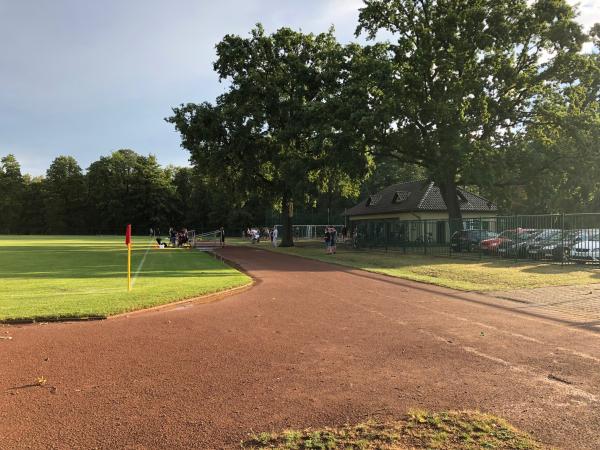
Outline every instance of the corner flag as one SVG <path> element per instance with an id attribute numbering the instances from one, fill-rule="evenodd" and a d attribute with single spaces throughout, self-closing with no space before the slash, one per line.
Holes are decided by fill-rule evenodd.
<path id="1" fill-rule="evenodd" d="M 128 258 L 127 269 L 128 273 L 127 277 L 128 283 L 128 291 L 131 291 L 131 224 L 128 224 L 126 228 L 125 244 L 127 245 L 128 251 Z"/>

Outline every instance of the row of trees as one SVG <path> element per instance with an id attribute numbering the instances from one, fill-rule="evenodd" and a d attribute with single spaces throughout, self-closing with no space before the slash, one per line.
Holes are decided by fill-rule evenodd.
<path id="1" fill-rule="evenodd" d="M 174 124 L 195 166 L 218 180 L 239 199 L 258 194 L 281 206 L 284 218 L 283 245 L 293 245 L 291 231 L 293 202 L 305 203 L 328 191 L 342 197 L 353 197 L 376 167 L 396 162 L 394 171 L 413 166 L 439 184 L 451 218 L 461 218 L 456 186 L 475 186 L 505 207 L 532 206 L 549 211 L 575 203 L 584 208 L 598 202 L 596 183 L 583 178 L 598 174 L 598 53 L 581 54 L 582 44 L 597 38 L 598 26 L 588 36 L 574 20 L 576 12 L 563 0 L 418 0 L 366 0 L 360 12 L 357 35 L 364 34 L 374 43 L 341 45 L 332 33 L 308 34 L 283 28 L 268 36 L 260 24 L 245 38 L 228 34 L 217 46 L 216 73 L 228 84 L 228 91 L 211 103 L 181 105 L 168 120 Z M 388 42 L 376 42 L 381 31 L 394 37 Z"/>
<path id="2" fill-rule="evenodd" d="M 12 154 L 0 159 L 0 233 L 40 233 L 63 234 L 98 233 L 122 233 L 126 223 L 134 223 L 137 231 L 145 233 L 150 227 L 161 227 L 164 231 L 169 225 L 182 226 L 193 223 L 201 227 L 222 218 L 205 213 L 214 203 L 218 203 L 217 192 L 191 168 L 160 167 L 154 156 L 142 156 L 131 150 L 119 150 L 91 164 L 85 174 L 74 158 L 69 156 L 59 156 L 52 163 L 44 177 L 33 177 L 21 174 L 19 163 Z"/>
<path id="3" fill-rule="evenodd" d="M 0 234 L 118 234 L 123 232 L 125 224 L 132 223 L 136 232 L 145 233 L 152 227 L 165 233 L 170 226 L 185 227 L 201 231 L 214 230 L 223 225 L 232 233 L 256 225 L 272 225 L 279 220 L 277 211 L 272 211 L 272 203 L 258 196 L 248 197 L 243 201 L 229 192 L 214 179 L 191 167 L 161 167 L 154 156 L 142 156 L 131 150 L 119 150 L 92 163 L 85 173 L 73 157 L 61 156 L 55 158 L 44 176 L 34 177 L 22 173 L 19 162 L 10 154 L 0 158 Z M 340 198 L 332 193 L 317 199 L 317 204 L 303 205 L 306 214 L 331 208 L 332 215 L 341 211 L 347 204 L 340 203 Z"/>

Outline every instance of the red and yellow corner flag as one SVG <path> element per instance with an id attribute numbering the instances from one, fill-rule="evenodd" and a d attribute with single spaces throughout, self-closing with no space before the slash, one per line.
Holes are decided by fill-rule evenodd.
<path id="1" fill-rule="evenodd" d="M 127 245 L 128 251 L 127 275 L 128 285 L 128 291 L 131 291 L 131 224 L 128 224 L 126 228 L 125 244 Z"/>

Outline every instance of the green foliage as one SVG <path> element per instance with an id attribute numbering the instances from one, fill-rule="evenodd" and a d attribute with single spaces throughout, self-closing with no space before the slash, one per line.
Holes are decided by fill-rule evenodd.
<path id="1" fill-rule="evenodd" d="M 345 78 L 350 74 L 348 62 L 357 50 L 356 46 L 344 47 L 337 43 L 332 32 L 312 35 L 283 28 L 268 36 L 259 24 L 248 38 L 228 35 L 217 46 L 215 69 L 221 79 L 229 81 L 230 89 L 216 100 L 216 104 L 188 104 L 174 109 L 174 115 L 169 119 L 182 135 L 182 145 L 191 152 L 191 159 L 198 169 L 219 180 L 232 196 L 247 197 L 248 192 L 259 193 L 274 204 L 281 201 L 284 221 L 283 245 L 293 245 L 291 233 L 292 202 L 306 200 L 323 193 L 346 195 L 357 194 L 351 185 L 364 177 L 369 163 L 365 153 L 353 138 L 353 133 L 343 132 L 347 122 L 343 117 L 341 89 Z"/>
<path id="2" fill-rule="evenodd" d="M 598 53 L 578 55 L 561 75 L 563 81 L 546 87 L 544 94 L 535 102 L 531 121 L 524 136 L 514 142 L 511 149 L 500 160 L 492 184 L 482 183 L 492 197 L 499 199 L 507 210 L 518 212 L 582 212 L 597 211 L 600 207 L 600 76 L 600 58 Z"/>
<path id="3" fill-rule="evenodd" d="M 102 157 L 91 165 L 87 173 L 90 203 L 95 206 L 90 213 L 93 229 L 106 233 L 110 232 L 114 233 L 122 230 L 127 223 L 131 223 L 144 230 L 162 224 L 169 224 L 174 217 L 175 197 L 176 191 L 172 183 L 170 170 L 163 171 L 153 155 L 146 157 L 137 154 L 131 150 L 119 150 L 106 157 Z"/>
<path id="4" fill-rule="evenodd" d="M 518 133 L 524 130 L 534 101 L 548 82 L 556 79 L 580 49 L 585 38 L 574 18 L 574 10 L 563 0 L 529 2 L 525 0 L 460 0 L 456 1 L 366 0 L 360 15 L 357 33 L 364 32 L 373 39 L 381 29 L 393 34 L 393 41 L 370 46 L 365 64 L 370 68 L 363 79 L 364 86 L 370 93 L 369 101 L 363 106 L 365 135 L 377 154 L 394 157 L 403 162 L 422 165 L 439 185 L 452 218 L 461 217 L 456 192 L 456 184 L 471 184 L 490 176 L 488 168 L 497 153 L 502 152 Z"/>
<path id="5" fill-rule="evenodd" d="M 539 449 L 544 447 L 526 434 L 517 430 L 505 421 L 492 415 L 475 412 L 453 412 L 431 413 L 424 411 L 412 411 L 402 420 L 381 422 L 372 420 L 356 425 L 348 425 L 332 428 L 297 430 L 287 430 L 280 434 L 274 433 L 253 434 L 248 441 L 240 443 L 242 448 L 251 449 L 307 450 L 349 449 L 361 450 L 419 448 L 464 449 L 492 448 L 499 449 Z"/>
<path id="6" fill-rule="evenodd" d="M 20 166 L 13 154 L 10 154 L 0 159 L 0 233 L 18 232 L 19 228 L 19 220 L 23 205 L 22 204 L 24 192 L 24 181 L 21 173 Z"/>
<path id="7" fill-rule="evenodd" d="M 52 163 L 46 174 L 44 185 L 45 191 L 45 203 L 44 207 L 47 232 L 55 234 L 76 234 L 84 232 L 86 228 L 86 185 L 85 178 L 80 167 L 74 158 L 69 156 L 59 156 Z"/>

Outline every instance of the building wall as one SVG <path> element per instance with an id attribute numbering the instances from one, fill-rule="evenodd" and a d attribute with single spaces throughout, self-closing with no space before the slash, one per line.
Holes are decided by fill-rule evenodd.
<path id="1" fill-rule="evenodd" d="M 437 212 L 428 212 L 416 215 L 405 213 L 359 216 L 350 217 L 350 232 L 356 231 L 370 241 L 405 243 L 426 241 L 436 244 L 448 244 L 452 233 L 458 229 L 485 229 L 496 232 L 496 215 L 488 213 L 464 213 L 461 226 L 449 222 L 447 213 Z"/>
<path id="2" fill-rule="evenodd" d="M 350 216 L 348 220 L 352 221 L 391 219 L 402 220 L 448 220 L 448 212 L 421 212 L 417 213 L 401 213 L 379 214 L 368 215 Z M 465 219 L 488 218 L 497 216 L 497 212 L 464 212 L 462 215 L 464 220 Z"/>

